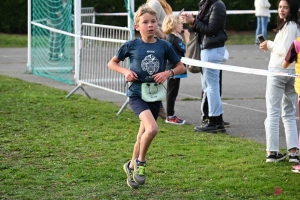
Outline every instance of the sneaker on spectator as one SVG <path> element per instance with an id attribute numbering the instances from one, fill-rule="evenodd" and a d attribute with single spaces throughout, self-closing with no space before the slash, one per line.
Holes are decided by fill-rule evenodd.
<path id="1" fill-rule="evenodd" d="M 296 173 L 300 173 L 300 163 L 298 163 L 298 165 L 292 167 L 292 171 Z"/>
<path id="2" fill-rule="evenodd" d="M 217 128 L 218 133 L 219 132 L 224 132 L 222 133 L 226 132 L 226 129 L 224 125 L 224 122 L 220 122 L 222 123 L 218 123 Z"/>
<path id="3" fill-rule="evenodd" d="M 167 123 L 181 125 L 185 124 L 185 120 L 183 120 L 174 115 L 174 116 L 171 117 L 167 117 L 165 121 Z"/>
<path id="4" fill-rule="evenodd" d="M 290 153 L 289 156 L 289 162 L 299 163 L 299 151 L 298 150 L 294 153 Z"/>
<path id="5" fill-rule="evenodd" d="M 207 125 L 209 121 L 209 120 L 210 119 L 206 118 L 204 119 L 203 119 L 201 123 L 201 127 L 203 127 Z"/>
<path id="6" fill-rule="evenodd" d="M 224 120 L 224 127 L 226 128 L 228 128 L 232 125 L 228 122 L 225 122 Z"/>
<path id="7" fill-rule="evenodd" d="M 140 185 L 143 185 L 145 182 L 146 178 L 145 171 L 146 163 L 143 163 L 143 164 L 137 161 L 135 161 L 134 164 L 134 172 L 133 177 L 134 181 Z"/>
<path id="8" fill-rule="evenodd" d="M 215 117 L 214 120 L 210 120 L 209 118 L 207 123 L 203 123 L 202 121 L 201 126 L 198 126 L 194 127 L 194 131 L 199 132 L 217 133 L 218 131 L 217 126 L 218 126 L 215 121 Z"/>
<path id="9" fill-rule="evenodd" d="M 270 155 L 267 155 L 266 160 L 267 163 L 272 162 L 278 162 L 284 160 L 287 156 L 286 154 L 282 154 L 279 152 L 274 152 L 276 151 L 272 152 L 271 151 Z"/>
<path id="10" fill-rule="evenodd" d="M 139 186 L 138 183 L 135 182 L 133 178 L 133 170 L 129 169 L 129 167 L 130 161 L 126 163 L 123 166 L 124 172 L 126 173 L 127 177 L 127 185 L 132 188 L 134 189 L 138 189 Z"/>

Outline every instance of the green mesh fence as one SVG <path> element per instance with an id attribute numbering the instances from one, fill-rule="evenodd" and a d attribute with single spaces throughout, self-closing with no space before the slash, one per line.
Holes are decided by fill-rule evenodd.
<path id="1" fill-rule="evenodd" d="M 56 32 L 55 29 L 72 33 L 72 7 L 73 5 L 72 0 L 32 0 L 32 21 L 36 22 L 51 28 L 51 31 L 37 26 L 32 25 L 32 46 L 31 50 L 32 58 L 32 66 L 31 66 L 33 74 L 39 75 L 69 84 L 74 84 L 73 78 L 74 60 L 74 46 L 73 37 L 60 33 Z"/>

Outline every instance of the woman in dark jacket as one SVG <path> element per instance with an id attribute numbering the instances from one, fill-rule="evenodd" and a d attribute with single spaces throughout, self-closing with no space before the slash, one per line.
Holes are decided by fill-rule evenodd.
<path id="1" fill-rule="evenodd" d="M 207 62 L 217 63 L 221 63 L 223 60 L 225 52 L 225 42 L 227 39 L 227 35 L 225 31 L 226 11 L 226 7 L 221 0 L 201 0 L 199 3 L 199 13 L 195 19 L 192 14 L 186 13 L 182 15 L 183 21 L 189 24 L 191 27 L 198 35 L 201 48 L 201 60 Z M 204 96 L 206 96 L 208 100 L 209 112 L 209 122 L 201 126 L 197 126 L 193 129 L 196 131 L 210 132 L 214 133 L 218 132 L 225 132 L 226 130 L 224 126 L 223 119 L 223 109 L 220 94 L 220 87 L 219 83 L 220 79 L 220 70 L 202 67 L 202 89 L 204 92 Z"/>

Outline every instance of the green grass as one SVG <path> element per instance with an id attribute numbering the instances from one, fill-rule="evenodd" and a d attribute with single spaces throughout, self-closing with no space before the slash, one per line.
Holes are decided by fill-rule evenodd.
<path id="1" fill-rule="evenodd" d="M 4 48 L 17 47 L 21 48 L 22 47 L 27 47 L 27 35 L 4 34 L 3 34 L 0 34 L 0 48 Z M 226 40 L 226 45 L 249 44 L 253 45 L 254 44 L 254 40 L 255 34 L 253 31 L 247 32 L 242 32 L 228 31 L 228 35 L 229 37 L 227 42 Z M 268 36 L 267 39 L 273 40 L 275 36 L 275 33 L 271 32 L 268 32 Z"/>
<path id="2" fill-rule="evenodd" d="M 231 136 L 227 134 L 211 134 L 194 132 L 192 125 L 175 126 L 167 124 L 159 118 L 159 133 L 153 142 L 147 155 L 147 177 L 146 184 L 137 190 L 130 189 L 126 183 L 126 177 L 121 166 L 130 159 L 138 128 L 139 120 L 130 110 L 125 109 L 120 116 L 115 116 L 120 108 L 112 103 L 89 99 L 80 95 L 72 95 L 70 99 L 65 99 L 67 92 L 33 83 L 29 83 L 0 75 L 0 199 L 12 200 L 35 199 L 81 199 L 206 199 L 262 199 L 298 199 L 299 176 L 291 172 L 291 164 L 287 162 L 275 163 L 265 163 L 265 145 L 241 138 Z M 276 188 L 282 189 L 282 193 L 278 195 L 274 194 Z"/>
<path id="3" fill-rule="evenodd" d="M 17 48 L 23 47 L 27 47 L 28 43 L 27 45 L 28 38 L 27 40 L 27 35 L 8 34 L 6 34 L 0 33 L 0 48 L 14 48 L 19 47 Z"/>
<path id="4" fill-rule="evenodd" d="M 226 41 L 226 45 L 246 45 L 251 44 L 249 45 L 254 45 L 255 41 L 255 32 L 253 31 L 242 32 L 228 31 L 228 40 Z M 270 31 L 267 33 L 267 39 L 270 40 L 274 40 L 276 32 Z"/>

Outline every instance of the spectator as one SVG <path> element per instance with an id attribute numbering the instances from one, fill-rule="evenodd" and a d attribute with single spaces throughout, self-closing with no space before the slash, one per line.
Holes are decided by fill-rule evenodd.
<path id="1" fill-rule="evenodd" d="M 209 108 L 208 103 L 207 96 L 205 96 L 203 90 L 201 96 L 202 101 L 201 106 L 201 114 L 202 112 L 201 119 L 201 126 L 205 126 L 205 124 L 207 124 L 209 120 Z M 220 98 L 222 95 L 222 70 L 220 70 L 219 86 L 220 88 Z M 231 126 L 230 122 L 223 121 L 224 126 L 225 128 L 229 128 Z"/>
<path id="2" fill-rule="evenodd" d="M 163 31 L 167 36 L 166 40 L 171 43 L 174 47 L 177 53 L 182 57 L 184 57 L 186 49 L 182 39 L 181 35 L 180 35 L 183 30 L 183 26 L 181 21 L 180 16 L 171 15 L 167 15 L 164 20 L 162 25 L 162 29 Z M 187 73 L 186 72 L 183 74 L 179 75 L 176 77 L 172 77 L 167 80 L 167 117 L 165 121 L 167 123 L 181 125 L 185 123 L 185 120 L 183 120 L 176 116 L 174 111 L 175 103 L 178 93 L 180 85 L 180 81 L 181 77 L 187 77 Z M 190 32 L 187 30 L 184 31 L 185 41 L 189 43 Z M 173 69 L 174 65 L 170 62 L 168 60 L 167 65 L 167 69 Z"/>
<path id="3" fill-rule="evenodd" d="M 172 9 L 170 5 L 168 4 L 166 0 L 147 0 L 146 3 L 157 12 L 158 22 L 158 26 L 159 28 L 157 32 L 156 31 L 156 36 L 162 39 L 166 39 L 167 35 L 162 32 L 164 31 L 161 30 L 164 18 L 166 17 L 166 15 L 172 14 Z"/>
<path id="4" fill-rule="evenodd" d="M 203 61 L 215 63 L 221 63 L 223 60 L 225 52 L 225 42 L 227 39 L 227 35 L 225 31 L 226 13 L 226 7 L 221 0 L 201 0 L 199 3 L 199 13 L 195 19 L 192 14 L 186 13 L 182 14 L 183 20 L 190 25 L 193 30 L 198 33 L 201 49 L 201 60 Z M 209 109 L 208 118 L 209 118 L 208 123 L 197 126 L 194 129 L 195 131 L 217 133 L 218 132 L 227 132 L 224 126 L 223 117 L 223 109 L 220 94 L 220 70 L 202 67 L 202 89 L 207 97 Z"/>
<path id="5" fill-rule="evenodd" d="M 260 43 L 257 38 L 258 34 L 262 34 L 265 39 L 267 38 L 267 29 L 268 23 L 270 19 L 270 13 L 269 9 L 271 5 L 268 0 L 255 0 L 254 2 L 255 10 L 255 14 L 257 18 L 257 24 L 255 42 L 258 46 Z"/>
<path id="6" fill-rule="evenodd" d="M 286 144 L 289 155 L 289 162 L 298 162 L 298 134 L 295 115 L 296 111 L 296 105 L 297 95 L 294 88 L 294 77 L 278 76 L 267 76 L 266 98 L 267 116 L 265 120 L 266 142 L 266 162 L 275 162 L 284 160 L 288 155 L 279 152 L 279 119 L 281 115 L 285 130 Z M 294 65 L 287 69 L 283 69 L 282 64 L 290 46 L 296 38 L 300 36 L 300 31 L 298 22 L 299 0 L 278 0 L 278 5 L 277 28 L 275 29 L 276 35 L 274 41 L 266 40 L 259 45 L 260 49 L 265 52 L 269 50 L 271 51 L 270 59 L 268 69 L 280 73 L 289 73 L 293 74 L 295 71 Z"/>
<path id="7" fill-rule="evenodd" d="M 140 122 L 140 127 L 137 136 L 137 140 L 135 144 L 131 160 L 124 164 L 123 168 L 127 176 L 127 183 L 129 187 L 136 189 L 145 183 L 146 177 L 145 173 L 146 161 L 146 155 L 152 141 L 158 132 L 158 126 L 156 122 L 159 112 L 161 100 L 150 102 L 143 99 L 145 99 L 142 95 L 148 91 L 143 91 L 143 86 L 153 83 L 163 84 L 170 76 L 174 76 L 185 72 L 185 66 L 180 62 L 181 57 L 176 52 L 173 46 L 168 42 L 154 37 L 158 28 L 156 11 L 146 4 L 142 4 L 136 12 L 134 18 L 134 25 L 136 30 L 140 32 L 142 38 L 134 39 L 123 44 L 117 53 L 110 61 L 108 65 L 109 68 L 124 75 L 127 81 L 132 83 L 127 92 L 127 96 L 129 96 L 129 102 L 132 109 L 139 118 Z M 121 67 L 118 63 L 127 57 L 129 57 L 130 61 L 130 69 Z M 166 61 L 168 60 L 175 66 L 174 69 L 166 70 Z"/>

